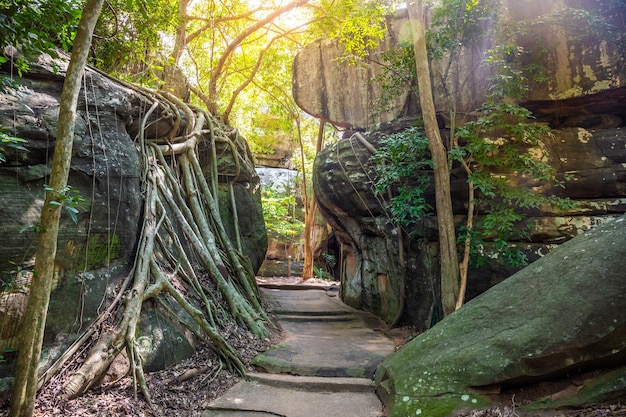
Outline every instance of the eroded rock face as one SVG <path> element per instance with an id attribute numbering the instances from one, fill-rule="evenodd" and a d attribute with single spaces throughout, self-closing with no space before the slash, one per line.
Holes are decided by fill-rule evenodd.
<path id="1" fill-rule="evenodd" d="M 554 136 L 545 140 L 540 153 L 548 157 L 559 178 L 565 180 L 565 188 L 548 189 L 543 184 L 525 184 L 518 178 L 508 175 L 515 185 L 536 188 L 542 193 L 569 197 L 579 205 L 566 213 L 547 210 L 526 213 L 533 222 L 529 238 L 515 243 L 522 248 L 531 263 L 558 245 L 601 223 L 626 212 L 626 111 L 623 104 L 626 100 L 622 38 L 626 35 L 623 30 L 615 29 L 610 33 L 578 33 L 575 28 L 542 23 L 563 15 L 565 7 L 585 7 L 592 13 L 604 14 L 611 23 L 618 17 L 603 6 L 592 2 L 526 0 L 505 2 L 502 12 L 511 22 L 532 21 L 530 33 L 517 39 L 526 52 L 524 65 L 537 64 L 544 68 L 548 81 L 532 87 L 527 101 L 521 104 L 531 110 L 537 121 L 551 127 Z M 437 313 L 439 270 L 437 252 L 437 224 L 434 216 L 423 220 L 416 240 L 401 242 L 406 254 L 402 272 L 398 238 L 371 186 L 371 180 L 375 174 L 368 162 L 370 155 L 358 140 L 345 138 L 323 150 L 316 160 L 313 173 L 315 191 L 321 211 L 334 229 L 341 246 L 340 269 L 344 300 L 352 306 L 372 311 L 391 323 L 401 314 L 422 330 L 441 318 Z M 363 135 L 377 148 L 380 135 L 397 132 L 407 126 L 419 111 L 410 95 L 389 113 L 402 117 L 371 129 L 370 119 L 357 122 L 346 117 L 352 109 L 355 115 L 368 114 L 377 98 L 371 85 L 366 98 L 355 98 L 349 91 L 327 87 L 337 82 L 327 69 L 338 62 L 319 61 L 321 66 L 315 71 L 316 61 L 308 61 L 306 47 L 294 67 L 308 66 L 306 81 L 295 73 L 294 88 L 304 110 L 344 125 L 370 130 Z M 462 93 L 455 97 L 460 124 L 464 114 L 478 108 L 485 99 L 487 75 L 478 59 L 490 43 L 485 40 L 484 45 L 461 53 L 458 70 L 459 78 L 444 85 L 442 81 L 443 62 L 432 62 L 436 106 L 441 109 L 449 109 L 447 94 L 460 79 L 464 81 Z M 518 270 L 498 264 L 470 271 L 467 298 L 471 299 Z M 462 225 L 467 200 L 466 179 L 460 168 L 452 170 L 453 203 L 457 224 Z M 400 12 L 390 26 L 389 43 L 401 38 L 406 31 L 406 17 Z M 342 81 L 362 70 L 352 67 L 338 72 Z M 444 140 L 450 123 L 443 118 L 441 127 Z M 404 292 L 404 309 L 396 300 Z M 319 97 L 311 101 L 304 98 L 313 96 L 315 88 Z M 316 57 L 325 56 L 326 52 L 311 52 Z M 309 51 L 320 50 L 317 43 Z M 363 88 L 353 88 L 354 95 Z M 315 107 L 325 101 L 328 105 Z"/>
<path id="2" fill-rule="evenodd" d="M 521 24 L 528 30 L 501 35 L 518 45 L 525 51 L 521 56 L 523 66 L 538 65 L 547 81 L 533 84 L 528 98 L 535 101 L 552 101 L 588 96 L 626 86 L 626 62 L 623 58 L 623 39 L 625 35 L 622 23 L 623 13 L 618 7 L 589 0 L 563 0 L 547 2 L 543 0 L 509 0 L 502 2 L 499 12 L 504 30 L 511 30 Z M 419 101 L 407 84 L 382 113 L 377 104 L 381 98 L 383 90 L 375 79 L 381 74 L 384 61 L 382 53 L 404 42 L 412 43 L 410 26 L 406 10 L 402 10 L 387 19 L 387 34 L 376 50 L 371 51 L 367 66 L 349 65 L 342 61 L 343 49 L 338 43 L 327 40 L 315 42 L 304 48 L 294 60 L 293 96 L 300 107 L 313 116 L 327 120 L 338 126 L 360 130 L 370 130 L 378 124 L 391 121 L 399 117 L 419 114 Z M 493 75 L 483 61 L 496 40 L 485 38 L 470 47 L 463 48 L 451 62 L 447 57 L 430 62 L 435 105 L 445 117 L 453 100 L 457 114 L 469 113 L 480 107 L 489 91 L 489 77 Z M 567 24 L 568 8 L 575 11 L 584 10 L 579 16 L 599 14 L 610 26 L 586 27 L 585 18 Z M 555 109 L 555 116 L 560 112 Z"/>
<path id="3" fill-rule="evenodd" d="M 349 305 L 371 311 L 391 323 L 399 313 L 421 329 L 427 329 L 436 318 L 438 289 L 437 226 L 436 216 L 423 219 L 419 232 L 420 239 L 402 241 L 405 251 L 406 268 L 404 277 L 400 265 L 398 233 L 389 221 L 383 209 L 380 196 L 375 195 L 371 181 L 376 172 L 369 161 L 371 154 L 355 138 L 339 140 L 325 149 L 317 156 L 314 166 L 314 189 L 320 210 L 334 230 L 341 245 L 340 267 L 343 299 Z M 556 246 L 607 220 L 626 212 L 626 129 L 620 127 L 607 129 L 566 128 L 553 130 L 554 137 L 544 143 L 559 176 L 571 175 L 564 188 L 544 189 L 544 193 L 568 197 L 577 203 L 577 207 L 566 212 L 545 211 L 528 213 L 532 226 L 526 239 L 515 243 L 521 247 L 531 262 L 546 254 Z M 515 272 L 516 268 L 502 266 L 497 264 L 470 270 L 467 299 L 471 299 Z M 452 188 L 456 223 L 460 226 L 464 220 L 466 196 L 466 178 L 453 169 Z M 405 312 L 400 311 L 401 285 L 405 285 Z M 368 141 L 377 148 L 380 135 L 375 133 L 368 136 Z M 434 194 L 427 197 L 434 205 Z"/>
<path id="4" fill-rule="evenodd" d="M 373 101 L 383 93 L 380 85 L 369 81 L 382 72 L 381 67 L 376 65 L 360 66 L 349 65 L 341 60 L 344 48 L 336 42 L 328 40 L 320 40 L 305 47 L 295 58 L 293 68 L 293 94 L 297 104 L 309 114 L 329 121 L 339 126 L 352 129 L 364 129 L 382 122 L 388 122 L 398 117 L 401 113 L 409 95 L 408 88 L 394 99 L 394 107 L 376 116 Z M 389 19 L 387 23 L 390 29 L 387 36 L 381 43 L 380 51 L 399 45 L 401 31 L 406 29 L 406 19 Z"/>
<path id="5" fill-rule="evenodd" d="M 78 214 L 76 224 L 66 213 L 62 214 L 59 236 L 55 280 L 47 322 L 44 361 L 48 351 L 53 357 L 69 338 L 95 318 L 104 298 L 112 297 L 119 279 L 125 277 L 134 260 L 143 204 L 141 184 L 142 169 L 135 139 L 143 115 L 151 106 L 143 96 L 88 68 L 84 79 L 85 87 L 78 104 L 69 185 L 88 201 Z M 0 293 L 0 308 L 2 312 L 0 349 L 15 348 L 15 338 L 20 325 L 19 312 L 24 309 L 29 272 L 33 267 L 36 242 L 36 231 L 55 143 L 57 119 L 66 63 L 58 61 L 56 70 L 51 62 L 43 59 L 21 78 L 13 79 L 20 87 L 0 94 L 0 128 L 9 135 L 25 139 L 28 152 L 17 151 L 7 146 L 2 147 L 8 161 L 0 166 L 0 232 L 3 237 L 0 253 L 0 272 L 10 291 Z M 260 202 L 259 183 L 245 139 L 238 138 L 236 144 L 242 156 L 238 169 L 239 175 L 233 183 L 238 209 L 243 244 L 254 268 L 258 269 L 263 259 L 267 243 Z M 146 350 L 170 352 L 174 349 L 187 354 L 193 341 L 184 337 L 189 332 L 166 320 L 157 313 L 151 312 L 144 315 L 143 329 L 159 328 L 157 333 L 175 335 L 159 339 L 150 336 Z M 173 128 L 172 118 L 161 114 L 153 114 L 147 135 L 161 136 Z M 222 194 L 221 207 L 225 225 L 234 236 L 232 211 L 227 184 L 221 184 Z M 221 172 L 233 174 L 235 170 L 233 161 L 224 156 L 219 162 Z M 146 364 L 149 369 L 164 365 L 160 358 Z M 184 115 L 179 115 L 182 121 L 180 129 L 185 127 Z M 218 150 L 217 154 L 231 155 L 226 151 Z M 201 158 L 209 151 L 200 149 Z M 8 272 L 22 268 L 23 273 Z M 181 358 L 177 352 L 171 358 Z M 163 347 L 169 339 L 171 346 Z M 150 323 L 152 317 L 159 323 Z"/>
<path id="6" fill-rule="evenodd" d="M 599 369 L 614 369 L 605 375 L 584 381 L 577 389 L 561 392 L 530 407 L 551 408 L 558 406 L 586 406 L 604 401 L 615 401 L 626 396 L 624 359 L 626 355 L 626 281 L 623 277 L 623 258 L 626 245 L 626 216 L 608 222 L 569 241 L 536 262 L 479 296 L 392 355 L 377 369 L 376 378 L 379 393 L 391 417 L 418 415 L 437 417 L 452 416 L 458 409 L 477 408 L 490 404 L 489 396 L 480 393 L 490 388 L 532 383 Z"/>

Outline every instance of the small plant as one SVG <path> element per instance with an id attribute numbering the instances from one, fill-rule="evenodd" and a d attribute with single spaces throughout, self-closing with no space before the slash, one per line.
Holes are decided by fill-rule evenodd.
<path id="1" fill-rule="evenodd" d="M 418 127 L 414 126 L 400 133 L 389 135 L 381 140 L 381 146 L 373 156 L 372 160 L 376 167 L 377 176 L 374 184 L 376 193 L 388 199 L 390 193 L 394 195 L 388 200 L 387 205 L 390 221 L 394 224 L 405 229 L 410 236 L 417 234 L 419 230 L 417 226 L 418 221 L 430 215 L 432 211 L 432 206 L 426 202 L 425 191 L 430 185 L 431 179 L 432 163 L 428 149 L 428 141 Z"/>
<path id="2" fill-rule="evenodd" d="M 27 142 L 25 139 L 20 138 L 9 135 L 6 131 L 0 130 L 0 163 L 6 163 L 6 148 L 10 148 L 18 151 L 25 152 L 29 150 L 22 145 Z"/>
<path id="3" fill-rule="evenodd" d="M 56 200 L 54 200 L 49 204 L 56 206 L 63 206 L 66 210 L 74 223 L 78 222 L 77 214 L 85 208 L 87 200 L 80 195 L 80 191 L 73 189 L 69 185 L 56 193 Z M 55 190 L 51 187 L 45 184 L 44 189 L 48 192 L 55 192 Z"/>
<path id="4" fill-rule="evenodd" d="M 314 265 L 313 271 L 314 277 L 317 279 L 327 281 L 331 281 L 334 279 L 333 278 L 330 273 L 327 272 L 323 267 L 315 266 Z"/>
<path id="5" fill-rule="evenodd" d="M 13 261 L 8 261 L 12 266 L 11 270 L 7 271 L 9 277 L 5 280 L 1 280 L 4 292 L 16 291 L 24 288 L 24 279 L 29 275 L 33 273 L 32 267 L 29 263 L 25 262 L 18 263 Z"/>
<path id="6" fill-rule="evenodd" d="M 326 269 L 331 277 L 334 277 L 335 273 L 335 268 L 337 261 L 335 256 L 334 255 L 327 252 L 323 252 L 325 253 L 322 253 L 322 257 L 324 260 L 326 265 Z"/>

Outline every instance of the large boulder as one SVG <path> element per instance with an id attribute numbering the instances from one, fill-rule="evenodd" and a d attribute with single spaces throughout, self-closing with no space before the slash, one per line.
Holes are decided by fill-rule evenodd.
<path id="1" fill-rule="evenodd" d="M 626 282 L 623 275 L 623 261 L 626 245 L 626 217 L 620 217 L 571 240 L 470 302 L 385 360 L 379 367 L 376 374 L 377 387 L 391 417 L 422 415 L 432 417 L 450 416 L 460 409 L 477 408 L 490 404 L 491 399 L 484 393 L 513 386 L 551 380 L 560 376 L 572 376 L 595 370 L 615 370 L 600 377 L 593 373 L 575 389 L 565 390 L 553 396 L 558 402 L 545 399 L 539 408 L 570 405 L 583 406 L 604 401 L 614 401 L 626 399 L 626 369 L 623 365 L 626 357 Z"/>
<path id="2" fill-rule="evenodd" d="M 143 204 L 141 183 L 142 169 L 136 141 L 141 119 L 151 105 L 148 99 L 134 90 L 92 69 L 87 69 L 78 105 L 69 183 L 87 202 L 77 215 L 76 223 L 64 212 L 61 219 L 55 268 L 55 278 L 46 328 L 43 361 L 50 360 L 99 314 L 103 302 L 113 296 L 120 279 L 126 276 L 134 261 Z M 54 62 L 43 57 L 21 77 L 13 77 L 14 86 L 0 92 L 0 129 L 8 135 L 25 139 L 26 152 L 2 145 L 7 162 L 0 165 L 0 231 L 3 241 L 0 251 L 0 269 L 5 291 L 0 292 L 0 351 L 14 349 L 28 292 L 28 281 L 33 267 L 39 217 L 55 144 L 60 99 L 67 61 Z M 232 179 L 243 244 L 253 267 L 257 270 L 263 260 L 267 243 L 260 202 L 259 182 L 246 141 L 237 136 L 236 143 L 242 159 L 236 167 L 227 149 L 218 149 L 221 179 Z M 189 353 L 194 342 L 186 329 L 155 308 L 144 313 L 141 330 L 151 342 L 144 362 L 149 370 L 165 366 Z M 185 117 L 180 113 L 181 126 L 174 124 L 175 115 L 161 114 L 156 111 L 148 124 L 147 135 L 160 136 L 174 127 L 185 128 Z M 233 209 L 229 195 L 228 182 L 220 184 L 223 219 L 234 239 Z M 200 152 L 202 160 L 210 158 L 209 148 L 202 142 Z M 1 67 L 0 76 L 10 77 L 9 67 Z"/>
<path id="3" fill-rule="evenodd" d="M 447 56 L 430 62 L 436 108 L 446 116 L 452 100 L 458 116 L 475 111 L 484 101 L 489 89 L 490 70 L 485 63 L 485 57 L 499 35 L 511 42 L 516 42 L 524 52 L 522 56 L 522 65 L 541 69 L 544 81 L 533 85 L 528 98 L 533 101 L 549 101 L 588 96 L 626 86 L 626 61 L 622 58 L 623 12 L 618 6 L 586 0 L 545 1 L 541 0 L 505 0 L 498 11 L 505 33 L 490 33 L 494 38 L 484 38 L 475 44 L 460 50 L 455 58 L 450 61 Z M 304 111 L 342 127 L 359 130 L 370 130 L 378 124 L 391 121 L 401 116 L 419 114 L 419 102 L 409 83 L 398 87 L 397 95 L 382 110 L 378 104 L 387 93 L 378 80 L 386 64 L 384 53 L 404 42 L 412 42 L 410 23 L 406 9 L 401 9 L 386 20 L 387 33 L 377 48 L 370 51 L 367 65 L 350 65 L 343 58 L 344 49 L 337 41 L 321 40 L 307 45 L 295 58 L 293 68 L 293 91 L 296 102 Z M 567 108 L 555 108 L 554 116 L 559 117 Z M 593 20 L 594 14 L 602 17 Z M 486 28 L 492 22 L 484 22 Z M 599 108 L 592 113 L 603 111 Z"/>
<path id="4" fill-rule="evenodd" d="M 371 181 L 377 172 L 370 161 L 371 153 L 354 137 L 333 143 L 318 154 L 314 163 L 313 180 L 314 190 L 320 211 L 333 229 L 341 245 L 339 257 L 343 300 L 351 306 L 371 311 L 391 324 L 399 314 L 423 331 L 430 326 L 437 308 L 438 280 L 438 243 L 437 220 L 435 216 L 422 219 L 418 235 L 423 239 L 403 239 L 406 266 L 403 272 L 400 265 L 398 232 L 389 221 L 380 197 L 375 194 Z M 565 213 L 547 209 L 527 214 L 532 226 L 524 239 L 513 243 L 523 250 L 530 262 L 536 260 L 558 245 L 607 220 L 618 216 L 626 211 L 626 131 L 620 127 L 603 128 L 599 125 L 592 129 L 573 127 L 552 130 L 553 136 L 544 143 L 559 178 L 570 174 L 564 188 L 545 189 L 546 194 L 552 193 L 571 198 L 578 205 Z M 470 270 L 467 299 L 472 298 L 514 273 L 520 268 L 494 263 Z M 456 223 L 459 227 L 464 220 L 467 187 L 465 176 L 453 170 L 452 191 Z M 380 137 L 402 128 L 394 124 L 381 131 L 367 135 L 367 140 L 375 147 L 379 147 Z M 402 285 L 405 293 L 405 304 L 401 303 Z M 427 199 L 434 204 L 432 189 Z"/>
<path id="5" fill-rule="evenodd" d="M 536 0 L 503 2 L 502 16 L 513 21 L 532 21 L 528 32 L 517 39 L 526 52 L 524 64 L 544 66 L 547 82 L 532 86 L 526 101 L 520 104 L 532 111 L 537 121 L 550 127 L 553 135 L 547 137 L 536 153 L 548 158 L 559 179 L 564 179 L 565 189 L 537 187 L 542 192 L 571 198 L 578 206 L 568 211 L 540 210 L 526 213 L 533 225 L 527 238 L 513 243 L 523 250 L 531 263 L 556 246 L 605 221 L 626 212 L 626 114 L 622 103 L 626 100 L 626 80 L 622 77 L 624 65 L 616 37 L 623 36 L 623 28 L 607 34 L 598 29 L 582 34 L 579 29 L 555 23 L 566 15 L 565 6 L 584 6 L 590 14 L 596 13 L 614 22 L 618 8 L 609 12 L 604 5 L 586 1 L 543 2 Z M 313 177 L 315 193 L 321 212 L 332 227 L 340 245 L 339 267 L 343 300 L 352 306 L 372 311 L 390 323 L 401 317 L 424 331 L 438 318 L 439 267 L 436 217 L 424 218 L 416 235 L 422 239 L 399 239 L 371 185 L 376 172 L 369 163 L 370 153 L 357 138 L 347 135 L 322 151 L 315 160 Z M 362 75 L 364 69 L 347 66 L 335 72 L 327 70 L 341 65 L 337 59 L 314 61 L 331 53 L 340 54 L 341 48 L 325 40 L 326 52 L 318 43 L 310 46 L 310 59 L 306 47 L 295 61 L 294 92 L 302 108 L 318 116 L 352 128 L 369 130 L 362 135 L 377 148 L 381 136 L 400 131 L 414 120 L 419 111 L 410 95 L 401 95 L 404 101 L 384 114 L 398 119 L 382 124 L 383 119 L 363 118 L 357 115 L 370 114 L 376 98 L 374 86 L 342 89 L 340 81 Z M 474 60 L 483 54 L 473 50 L 461 53 L 459 76 L 466 80 L 466 88 L 457 97 L 458 116 L 477 108 L 484 101 L 486 76 L 481 63 Z M 471 299 L 520 269 L 496 263 L 470 271 L 466 299 Z M 457 225 L 462 225 L 467 203 L 466 178 L 461 168 L 452 170 L 453 204 Z M 435 102 L 441 110 L 448 108 L 446 90 L 453 91 L 453 79 L 448 86 L 442 83 L 443 62 L 432 61 Z M 390 20 L 388 38 L 381 46 L 381 50 L 401 39 L 408 23 L 402 11 Z M 441 124 L 444 142 L 449 142 L 448 123 L 443 117 Z M 520 178 L 509 175 L 513 184 L 528 187 Z M 401 268 L 400 241 L 405 252 L 405 268 Z M 306 67 L 307 77 L 301 78 L 300 65 Z M 366 94 L 367 101 L 355 95 Z M 346 116 L 356 115 L 360 122 Z M 308 101 L 316 93 L 319 97 Z"/>

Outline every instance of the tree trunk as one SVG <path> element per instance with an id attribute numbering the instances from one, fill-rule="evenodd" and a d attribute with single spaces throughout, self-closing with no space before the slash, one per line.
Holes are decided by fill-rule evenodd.
<path id="1" fill-rule="evenodd" d="M 316 202 L 313 195 L 309 203 L 309 208 L 306 214 L 305 222 L 304 241 L 304 261 L 302 277 L 304 281 L 313 277 L 313 254 L 312 239 L 314 222 L 316 211 Z M 316 154 L 321 151 L 324 137 L 324 127 L 326 122 L 324 119 L 320 119 L 320 124 L 316 146 Z M 306 190 L 306 182 L 304 186 Z"/>
<path id="2" fill-rule="evenodd" d="M 93 31 L 104 0 L 88 0 L 83 10 L 61 96 L 58 125 L 58 131 L 52 165 L 49 187 L 42 210 L 34 273 L 30 287 L 30 293 L 19 345 L 16 376 L 9 416 L 14 417 L 29 417 L 33 415 L 35 398 L 37 390 L 37 372 L 42 346 L 47 313 L 52 285 L 57 244 L 61 206 L 53 203 L 63 201 L 63 191 L 66 187 L 69 173 L 74 132 L 74 122 L 81 85 L 81 80 L 91 44 Z"/>
<path id="3" fill-rule="evenodd" d="M 415 3 L 410 0 L 406 0 L 414 41 L 414 51 L 417 73 L 420 103 L 425 128 L 434 165 L 434 179 L 439 238 L 441 285 L 441 299 L 444 315 L 451 314 L 455 309 L 459 291 L 459 267 L 450 190 L 450 178 L 446 151 L 443 144 L 437 122 L 432 90 L 425 35 L 425 18 L 423 2 L 419 0 Z"/>

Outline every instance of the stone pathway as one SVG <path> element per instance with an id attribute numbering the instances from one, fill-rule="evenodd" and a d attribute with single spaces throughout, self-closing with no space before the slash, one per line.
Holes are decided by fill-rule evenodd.
<path id="1" fill-rule="evenodd" d="M 329 417 L 333 416 L 352 417 L 383 417 L 381 404 L 375 393 L 372 378 L 377 365 L 394 350 L 394 343 L 375 329 L 384 329 L 385 324 L 370 314 L 353 309 L 345 305 L 337 298 L 336 289 L 326 290 L 322 287 L 290 286 L 263 288 L 262 292 L 285 331 L 285 339 L 254 359 L 253 364 L 266 372 L 253 373 L 211 403 L 203 413 L 202 417 Z"/>

